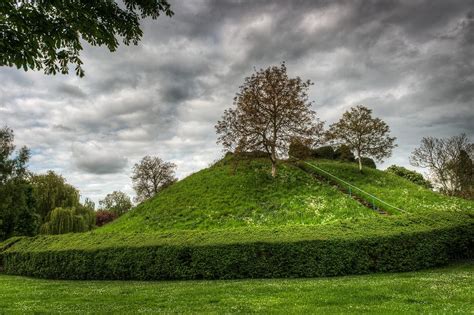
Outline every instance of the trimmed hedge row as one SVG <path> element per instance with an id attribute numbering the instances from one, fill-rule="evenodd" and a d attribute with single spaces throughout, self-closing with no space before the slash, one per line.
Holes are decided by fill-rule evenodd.
<path id="1" fill-rule="evenodd" d="M 18 250 L 13 246 L 2 253 L 3 266 L 5 273 L 46 278 L 65 279 L 128 279 L 147 280 L 170 279 L 226 279 L 249 278 L 312 277 L 415 270 L 444 264 L 453 259 L 473 257 L 474 247 L 474 226 L 472 213 L 463 219 L 452 220 L 448 225 L 444 224 L 428 228 L 421 222 L 418 229 L 413 223 L 413 232 L 407 232 L 406 225 L 397 233 L 384 236 L 374 234 L 359 238 L 345 237 L 343 228 L 339 226 L 341 237 L 329 238 L 322 237 L 308 240 L 294 241 L 253 242 L 221 244 L 191 245 L 180 244 L 145 246 L 122 246 L 103 248 L 51 250 Z"/>

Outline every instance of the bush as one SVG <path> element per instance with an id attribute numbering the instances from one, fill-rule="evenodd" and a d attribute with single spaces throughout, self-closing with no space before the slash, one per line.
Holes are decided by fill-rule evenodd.
<path id="1" fill-rule="evenodd" d="M 239 152 L 234 152 L 234 157 L 238 159 L 250 159 L 265 158 L 269 158 L 270 154 L 264 151 L 255 150 L 257 151 Z"/>
<path id="2" fill-rule="evenodd" d="M 355 157 L 350 148 L 346 145 L 340 145 L 335 151 L 335 159 L 348 162 L 353 162 L 355 161 Z"/>
<path id="3" fill-rule="evenodd" d="M 99 210 L 97 211 L 96 212 L 96 226 L 98 226 L 99 227 L 111 222 L 117 218 L 118 216 L 117 214 L 111 211 L 107 210 Z"/>
<path id="4" fill-rule="evenodd" d="M 361 159 L 362 163 L 362 165 L 370 168 L 376 169 L 376 164 L 374 160 L 370 158 L 366 157 L 362 157 Z"/>
<path id="5" fill-rule="evenodd" d="M 338 225 L 295 227 L 261 230 L 249 229 L 207 232 L 183 231 L 179 233 L 113 235 L 88 233 L 59 236 L 42 236 L 21 240 L 1 254 L 5 272 L 11 274 L 62 279 L 135 279 L 146 280 L 169 279 L 220 279 L 255 278 L 312 277 L 416 270 L 444 264 L 453 259 L 472 257 L 474 246 L 474 219 L 471 213 L 450 213 L 446 214 L 433 214 L 431 219 L 412 216 L 392 218 L 378 218 L 350 224 L 342 222 Z"/>
<path id="6" fill-rule="evenodd" d="M 329 159 L 331 160 L 335 158 L 335 152 L 332 146 L 324 146 L 316 149 L 312 150 L 312 157 L 319 159 Z"/>
<path id="7" fill-rule="evenodd" d="M 290 144 L 288 153 L 290 157 L 292 157 L 300 159 L 306 159 L 310 157 L 312 152 L 311 151 L 310 147 L 298 139 L 293 139 Z"/>
<path id="8" fill-rule="evenodd" d="M 415 171 L 410 170 L 405 168 L 405 167 L 394 165 L 389 166 L 385 171 L 396 175 L 406 179 L 416 184 L 426 188 L 431 189 L 433 188 L 430 182 L 429 181 L 424 179 L 423 175 Z"/>

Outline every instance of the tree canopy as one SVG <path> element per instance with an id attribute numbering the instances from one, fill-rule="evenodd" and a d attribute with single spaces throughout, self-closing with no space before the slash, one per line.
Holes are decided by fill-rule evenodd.
<path id="1" fill-rule="evenodd" d="M 129 196 L 124 193 L 120 191 L 114 191 L 113 193 L 107 194 L 105 198 L 99 201 L 99 205 L 101 206 L 102 210 L 107 210 L 113 212 L 116 216 L 120 216 L 128 211 L 132 208 L 132 203 Z"/>
<path id="2" fill-rule="evenodd" d="M 137 202 L 141 202 L 152 197 L 177 180 L 175 173 L 176 165 L 173 163 L 163 161 L 160 157 L 145 156 L 142 160 L 134 165 L 132 177 L 133 187 L 137 195 L 135 199 Z"/>
<path id="3" fill-rule="evenodd" d="M 57 174 L 53 171 L 49 171 L 45 174 L 33 175 L 31 181 L 36 202 L 37 211 L 40 215 L 43 221 L 45 220 L 47 216 L 53 209 L 61 207 L 64 208 L 74 208 L 79 206 L 80 200 L 80 195 L 78 190 L 73 186 L 67 183 L 65 179 L 61 175 Z"/>
<path id="4" fill-rule="evenodd" d="M 13 236 L 22 235 L 35 235 L 37 231 L 39 223 L 39 217 L 36 212 L 36 206 L 32 191 L 32 187 L 28 181 L 28 174 L 27 165 L 30 155 L 28 148 L 24 147 L 19 149 L 15 155 L 14 135 L 13 130 L 7 127 L 5 127 L 0 130 L 0 240 Z"/>
<path id="5" fill-rule="evenodd" d="M 218 143 L 222 144 L 226 150 L 234 150 L 238 153 L 248 151 L 265 151 L 272 162 L 272 176 L 276 176 L 276 166 L 279 155 L 287 153 L 291 142 L 298 138 L 301 142 L 314 144 L 322 133 L 323 123 L 316 118 L 316 113 L 311 109 L 312 103 L 308 99 L 308 90 L 312 84 L 310 80 L 304 81 L 299 77 L 289 78 L 286 66 L 283 62 L 280 66 L 274 66 L 259 70 L 245 79 L 234 99 L 234 108 L 226 109 L 222 118 L 215 127 L 218 135 Z"/>
<path id="6" fill-rule="evenodd" d="M 75 64 L 75 73 L 82 78 L 84 74 L 80 53 L 83 48 L 83 41 L 95 46 L 106 46 L 111 52 L 117 49 L 119 42 L 117 38 L 121 38 L 125 45 L 132 43 L 136 45 L 144 34 L 140 27 L 140 19 L 148 17 L 155 19 L 162 14 L 172 17 L 173 13 L 167 0 L 126 0 L 118 1 L 106 0 L 84 1 L 66 0 L 58 1 L 36 0 L 1 0 L 0 6 L 0 66 L 15 66 L 24 70 L 33 69 L 39 70 L 44 69 L 45 74 L 55 74 L 59 72 L 65 74 L 69 72 L 69 64 Z"/>
<path id="7" fill-rule="evenodd" d="M 450 195 L 462 193 L 461 195 L 470 191 L 472 195 L 473 185 L 473 171 L 472 160 L 474 153 L 474 145 L 465 134 L 446 138 L 426 137 L 422 138 L 420 146 L 413 151 L 410 157 L 410 161 L 413 166 L 428 168 L 431 176 L 442 192 Z"/>
<path id="8" fill-rule="evenodd" d="M 390 156 L 393 148 L 397 145 L 393 143 L 397 138 L 389 136 L 390 132 L 389 126 L 379 118 L 372 117 L 372 110 L 366 107 L 359 105 L 345 112 L 339 121 L 331 125 L 327 133 L 328 139 L 345 145 L 350 149 L 354 151 L 359 163 L 359 169 L 362 170 L 362 160 L 363 156 L 372 157 L 381 162 L 386 157 Z"/>

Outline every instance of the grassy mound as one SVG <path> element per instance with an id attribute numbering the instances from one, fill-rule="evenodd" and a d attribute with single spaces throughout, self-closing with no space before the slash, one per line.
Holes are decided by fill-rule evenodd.
<path id="1" fill-rule="evenodd" d="M 472 202 L 441 196 L 388 173 L 369 169 L 360 174 L 355 165 L 320 161 L 318 165 L 370 192 L 412 213 L 381 216 L 332 186 L 314 179 L 311 174 L 289 163 L 282 163 L 277 179 L 270 178 L 268 161 L 262 160 L 250 160 L 235 164 L 230 159 L 224 159 L 213 166 L 196 173 L 177 183 L 109 225 L 88 233 L 23 238 L 0 244 L 0 264 L 6 273 L 51 278 L 78 279 L 202 279 L 277 277 L 304 277 L 327 276 L 389 271 L 406 271 L 444 264 L 453 259 L 472 256 L 474 245 L 474 216 L 472 210 Z"/>
<path id="2" fill-rule="evenodd" d="M 294 225 L 313 225 L 329 223 L 344 219 L 368 217 L 376 216 L 376 214 L 331 186 L 314 180 L 310 175 L 292 165 L 284 163 L 280 166 L 279 173 L 276 179 L 272 178 L 269 172 L 271 166 L 267 160 L 246 160 L 236 164 L 230 159 L 225 159 L 211 167 L 200 171 L 176 183 L 154 198 L 139 205 L 132 211 L 115 222 L 100 229 L 104 232 L 128 232 L 139 231 L 143 232 L 160 230 L 181 229 L 223 229 L 239 227 L 248 227 Z"/>

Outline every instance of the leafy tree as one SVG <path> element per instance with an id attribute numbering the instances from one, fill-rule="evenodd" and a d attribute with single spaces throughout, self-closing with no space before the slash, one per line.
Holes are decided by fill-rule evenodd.
<path id="1" fill-rule="evenodd" d="M 163 13 L 169 16 L 174 15 L 167 0 L 126 0 L 118 1 L 106 0 L 84 1 L 69 0 L 55 1 L 33 0 L 1 0 L 0 5 L 0 66 L 14 66 L 18 68 L 44 70 L 46 74 L 69 73 L 68 63 L 75 64 L 75 73 L 82 77 L 84 73 L 79 53 L 83 49 L 81 40 L 95 46 L 105 46 L 111 51 L 115 51 L 119 44 L 117 37 L 122 39 L 125 45 L 132 43 L 136 45 L 143 35 L 140 25 L 140 19 L 148 17 L 155 19 Z"/>
<path id="2" fill-rule="evenodd" d="M 73 186 L 67 183 L 64 177 L 50 170 L 46 174 L 34 175 L 32 176 L 31 181 L 34 189 L 33 190 L 34 195 L 37 205 L 37 209 L 43 222 L 49 213 L 51 211 L 56 208 L 74 208 L 79 206 L 80 202 L 80 198 L 79 191 Z"/>
<path id="3" fill-rule="evenodd" d="M 328 139 L 347 145 L 350 149 L 354 151 L 359 164 L 359 170 L 362 170 L 362 156 L 372 157 L 381 162 L 383 161 L 383 158 L 390 156 L 393 148 L 396 146 L 394 142 L 396 138 L 389 136 L 390 130 L 389 126 L 381 119 L 372 117 L 372 110 L 366 107 L 359 105 L 345 112 L 342 117 L 338 122 L 331 125 L 327 133 Z"/>
<path id="4" fill-rule="evenodd" d="M 449 195 L 453 195 L 469 188 L 469 184 L 472 188 L 472 157 L 474 153 L 474 144 L 470 142 L 465 134 L 448 138 L 442 138 L 426 137 L 422 138 L 420 146 L 413 151 L 410 157 L 411 164 L 415 166 L 429 169 L 431 176 L 442 192 Z"/>
<path id="5" fill-rule="evenodd" d="M 152 197 L 168 186 L 176 181 L 175 173 L 176 165 L 173 163 L 164 161 L 158 157 L 145 156 L 140 162 L 134 165 L 132 177 L 133 187 L 137 195 L 135 199 L 137 202 L 141 202 Z"/>
<path id="6" fill-rule="evenodd" d="M 424 187 L 432 190 L 432 186 L 430 182 L 423 177 L 423 175 L 415 171 L 410 170 L 404 167 L 395 165 L 392 165 L 386 169 L 386 172 L 388 172 L 404 178 L 416 184 Z"/>
<path id="7" fill-rule="evenodd" d="M 76 215 L 80 215 L 83 218 L 86 229 L 86 230 L 90 230 L 94 228 L 96 225 L 95 218 L 96 220 L 95 209 L 95 203 L 91 200 L 89 198 L 85 198 L 85 199 L 84 203 L 79 203 L 77 207 L 75 208 L 76 210 Z"/>
<path id="8" fill-rule="evenodd" d="M 27 179 L 28 174 L 27 165 L 30 155 L 29 150 L 25 147 L 21 148 L 15 156 L 14 133 L 10 128 L 5 127 L 0 130 L 0 240 L 15 236 L 25 235 L 30 236 L 36 234 L 38 226 L 38 221 L 39 217 L 36 212 L 35 203 L 32 193 L 32 188 Z"/>
<path id="9" fill-rule="evenodd" d="M 59 207 L 52 210 L 48 215 L 45 222 L 41 227 L 40 232 L 43 234 L 61 234 L 77 232 L 84 232 L 90 230 L 94 225 L 89 224 L 91 221 L 90 219 L 91 215 L 95 223 L 95 213 L 93 212 L 91 213 L 87 212 L 91 209 L 84 208 L 78 207 L 80 208 L 71 207 L 73 208 L 63 208 Z"/>
<path id="10" fill-rule="evenodd" d="M 113 193 L 107 194 L 105 198 L 99 201 L 99 203 L 102 209 L 110 211 L 114 213 L 118 216 L 120 216 L 128 211 L 132 208 L 132 203 L 129 196 L 124 193 L 120 191 L 114 191 Z"/>
<path id="11" fill-rule="evenodd" d="M 226 109 L 222 118 L 215 127 L 218 135 L 218 141 L 228 150 L 233 150 L 237 152 L 261 150 L 267 152 L 272 164 L 272 177 L 276 176 L 277 170 L 277 162 L 279 155 L 287 153 L 292 139 L 297 138 L 305 142 L 312 142 L 319 137 L 324 124 L 316 119 L 316 114 L 311 108 L 312 102 L 308 101 L 308 90 L 312 81 L 303 81 L 300 77 L 288 78 L 286 66 L 284 62 L 279 66 L 273 66 L 265 69 L 261 69 L 245 79 L 234 99 L 234 108 Z"/>

